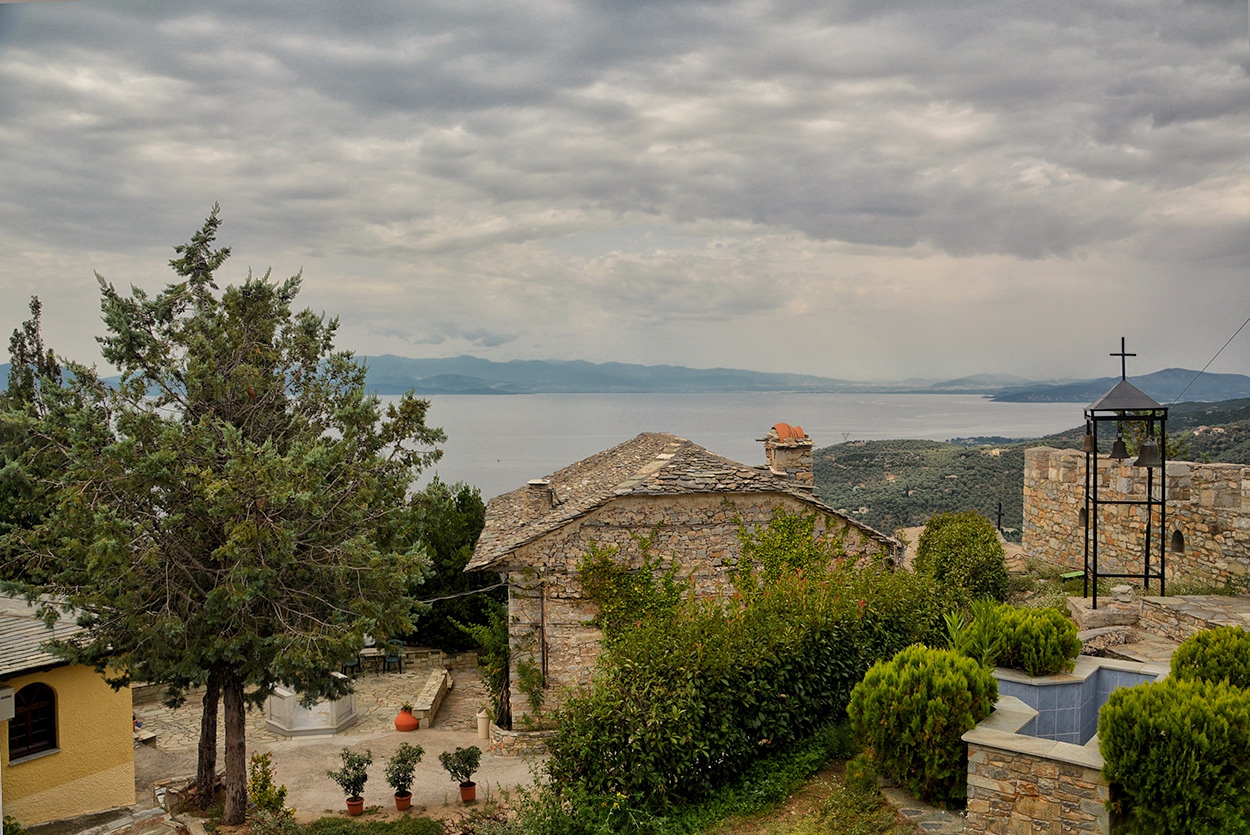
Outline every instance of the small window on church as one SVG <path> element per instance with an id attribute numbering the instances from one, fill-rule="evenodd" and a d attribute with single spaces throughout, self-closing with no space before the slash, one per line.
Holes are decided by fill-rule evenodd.
<path id="1" fill-rule="evenodd" d="M 15 715 L 9 722 L 9 756 L 10 761 L 57 749 L 55 693 L 47 684 L 34 683 L 21 688 L 15 695 Z"/>
<path id="2" fill-rule="evenodd" d="M 1184 553 L 1185 549 L 1185 544 L 1183 534 L 1178 530 L 1174 530 L 1171 538 L 1170 549 L 1173 553 Z"/>

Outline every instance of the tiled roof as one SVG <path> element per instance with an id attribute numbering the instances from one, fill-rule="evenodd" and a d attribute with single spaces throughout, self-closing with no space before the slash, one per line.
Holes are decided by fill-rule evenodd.
<path id="1" fill-rule="evenodd" d="M 487 505 L 485 526 L 467 570 L 487 568 L 513 550 L 559 528 L 619 496 L 768 493 L 786 493 L 827 514 L 837 516 L 879 542 L 892 547 L 898 543 L 871 528 L 836 512 L 790 482 L 769 472 L 767 468 L 750 467 L 715 454 L 688 440 L 666 433 L 643 433 L 630 440 L 578 462 L 541 479 L 549 484 L 554 503 L 548 507 L 531 499 L 538 488 L 527 486 L 492 499 Z"/>
<path id="2" fill-rule="evenodd" d="M 33 670 L 44 669 L 66 663 L 45 651 L 40 647 L 52 638 L 64 638 L 82 630 L 71 617 L 62 616 L 50 631 L 32 606 L 22 599 L 0 596 L 0 679 Z"/>

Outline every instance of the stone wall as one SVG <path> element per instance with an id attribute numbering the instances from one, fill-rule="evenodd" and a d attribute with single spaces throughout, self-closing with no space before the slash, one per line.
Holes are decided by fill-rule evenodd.
<path id="1" fill-rule="evenodd" d="M 1006 751 L 987 746 L 969 745 L 967 832 L 994 835 L 1011 835 L 1041 831 L 1059 833 L 1106 833 L 1110 831 L 1106 807 L 1109 789 L 1099 770 L 1085 766 L 1064 763 L 1027 753 Z"/>
<path id="2" fill-rule="evenodd" d="M 1016 732 L 1038 716 L 1037 712 L 1012 696 L 1001 696 L 993 714 L 962 737 L 968 744 L 967 833 L 995 835 L 1014 835 L 1037 832 L 1064 833 L 1110 833 L 1110 820 L 1106 805 L 1109 798 L 1109 788 L 1101 773 L 1103 762 L 1094 742 L 1084 746 L 1021 735 Z"/>
<path id="3" fill-rule="evenodd" d="M 1184 551 L 1166 553 L 1166 579 L 1170 583 L 1176 580 L 1217 585 L 1250 579 L 1250 468 L 1240 465 L 1167 462 L 1167 530 L 1160 533 L 1157 517 L 1151 536 L 1164 536 L 1167 544 L 1177 531 L 1183 539 Z M 1084 542 L 1079 513 L 1084 506 L 1085 454 L 1075 450 L 1042 448 L 1032 448 L 1025 452 L 1023 548 L 1027 555 L 1076 569 L 1083 568 Z M 1145 523 L 1144 507 L 1102 505 L 1099 518 L 1099 572 L 1124 573 L 1142 570 Z M 1099 500 L 1145 499 L 1147 470 L 1103 458 L 1099 464 Z M 1152 566 L 1158 554 L 1158 539 L 1152 540 Z"/>
<path id="4" fill-rule="evenodd" d="M 547 651 L 546 688 L 543 714 L 559 705 L 568 688 L 589 685 L 602 634 L 586 623 L 597 614 L 597 608 L 582 596 L 576 568 L 592 544 L 618 547 L 623 560 L 636 567 L 642 559 L 635 537 L 654 535 L 651 554 L 661 557 L 664 570 L 677 561 L 680 575 L 691 579 L 697 596 L 708 598 L 726 594 L 728 571 L 739 557 L 738 518 L 751 530 L 767 525 L 780 506 L 792 513 L 810 512 L 810 506 L 786 494 L 740 494 L 727 497 L 723 495 L 627 496 L 614 500 L 555 531 L 516 550 L 508 559 L 510 641 L 512 646 L 511 701 L 515 728 L 521 716 L 532 713 L 529 701 L 519 687 L 518 664 L 541 665 L 544 638 Z M 842 536 L 848 556 L 865 558 L 880 553 L 883 545 L 838 517 L 819 517 L 816 532 L 824 535 L 827 525 Z"/>

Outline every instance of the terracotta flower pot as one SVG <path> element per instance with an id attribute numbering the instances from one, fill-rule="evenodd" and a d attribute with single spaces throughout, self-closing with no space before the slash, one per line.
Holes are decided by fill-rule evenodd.
<path id="1" fill-rule="evenodd" d="M 411 792 L 407 792 L 401 795 L 397 793 L 394 796 L 396 807 L 398 811 L 408 810 L 411 806 L 412 796 Z"/>
<path id="2" fill-rule="evenodd" d="M 463 803 L 467 803 L 474 802 L 476 798 L 476 785 L 473 781 L 466 783 L 461 783 L 459 787 L 460 791 L 460 796 Z"/>
<path id="3" fill-rule="evenodd" d="M 397 731 L 408 732 L 418 729 L 419 725 L 419 719 L 413 715 L 411 710 L 401 710 L 394 720 L 394 724 Z"/>
<path id="4" fill-rule="evenodd" d="M 346 798 L 347 809 L 350 816 L 358 816 L 362 814 L 364 810 L 364 797 Z"/>

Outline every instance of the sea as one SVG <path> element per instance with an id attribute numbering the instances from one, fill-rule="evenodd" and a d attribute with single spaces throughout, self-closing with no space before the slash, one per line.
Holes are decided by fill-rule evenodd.
<path id="1" fill-rule="evenodd" d="M 943 440 L 982 436 L 1034 438 L 1082 425 L 1083 403 L 1002 403 L 977 395 L 800 393 L 665 394 L 432 395 L 427 424 L 442 428 L 447 436 L 442 459 L 422 476 L 422 484 L 435 476 L 447 483 L 463 482 L 478 487 L 486 500 L 645 432 L 667 432 L 683 437 L 725 457 L 751 466 L 765 463 L 762 439 L 771 426 L 781 422 L 801 426 L 818 448 L 850 440 L 912 439 Z"/>

